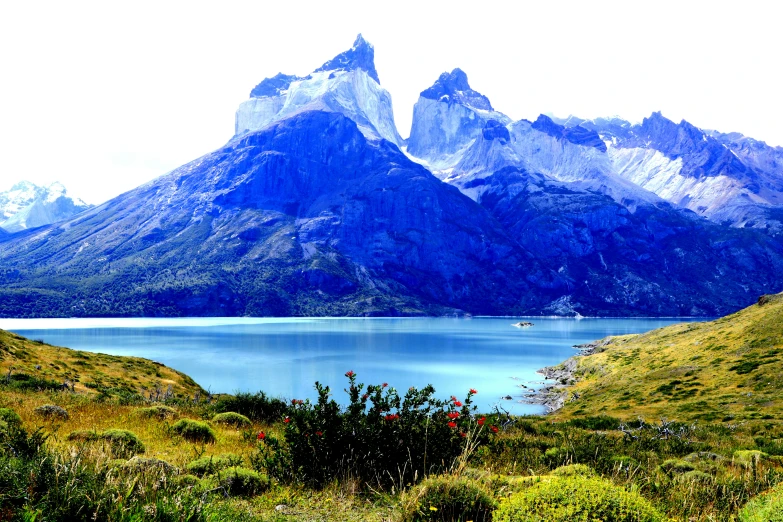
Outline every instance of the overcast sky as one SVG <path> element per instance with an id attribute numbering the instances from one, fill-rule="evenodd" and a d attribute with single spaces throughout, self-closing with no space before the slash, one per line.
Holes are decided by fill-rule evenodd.
<path id="1" fill-rule="evenodd" d="M 376 67 L 382 84 L 392 95 L 397 126 L 405 138 L 409 133 L 413 106 L 420 91 L 431 85 L 441 72 L 460 67 L 467 73 L 472 87 L 488 97 L 495 108 L 515 119 L 534 118 L 541 112 L 588 117 L 615 115 L 638 121 L 656 109 L 675 121 L 685 118 L 699 127 L 741 132 L 774 145 L 783 145 L 780 53 L 783 48 L 778 13 L 761 2 L 634 2 L 478 1 L 310 2 L 195 2 L 139 1 L 69 2 L 2 2 L 0 15 L 0 191 L 25 178 L 38 184 L 61 180 L 71 193 L 95 204 L 114 197 L 224 144 L 233 135 L 235 110 L 259 81 L 280 72 L 305 75 L 350 46 L 359 31 L 376 49 Z"/>

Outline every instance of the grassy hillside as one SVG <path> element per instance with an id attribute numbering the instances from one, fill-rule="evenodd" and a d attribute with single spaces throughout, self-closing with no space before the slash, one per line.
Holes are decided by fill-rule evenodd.
<path id="1" fill-rule="evenodd" d="M 783 411 L 783 294 L 761 297 L 758 303 L 736 313 L 711 322 L 673 325 L 643 334 L 615 337 L 596 344 L 595 353 L 570 360 L 550 370 L 574 369 L 562 379 L 565 384 L 574 383 L 558 391 L 565 394 L 565 404 L 556 417 L 605 414 L 621 418 L 644 417 L 650 419 L 665 417 L 673 420 L 733 422 L 752 419 L 781 419 Z"/>
<path id="2" fill-rule="evenodd" d="M 48 345 L 40 341 L 32 341 L 12 333 L 0 330 L 0 378 L 19 389 L 55 389 L 67 381 L 75 393 L 91 395 L 101 393 L 131 395 L 139 394 L 149 397 L 150 392 L 165 394 L 171 385 L 171 392 L 176 395 L 194 395 L 205 391 L 187 375 L 150 360 L 134 357 L 124 357 L 80 351 Z"/>

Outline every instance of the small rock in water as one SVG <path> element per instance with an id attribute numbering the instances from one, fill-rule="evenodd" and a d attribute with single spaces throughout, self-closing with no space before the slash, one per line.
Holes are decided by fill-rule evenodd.
<path id="1" fill-rule="evenodd" d="M 512 326 L 520 328 L 525 327 L 529 327 L 535 325 L 531 322 L 521 322 L 523 321 L 512 324 Z"/>
<path id="2" fill-rule="evenodd" d="M 507 395 L 503 397 L 501 397 L 501 399 L 506 400 L 513 400 L 512 396 L 508 395 Z"/>

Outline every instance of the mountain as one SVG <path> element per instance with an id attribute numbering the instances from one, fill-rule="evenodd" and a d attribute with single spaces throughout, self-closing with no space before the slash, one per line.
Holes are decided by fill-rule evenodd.
<path id="1" fill-rule="evenodd" d="M 455 313 L 463 310 L 490 314 L 531 311 L 542 293 L 532 291 L 528 278 L 542 271 L 535 260 L 514 242 L 482 208 L 408 159 L 388 140 L 368 140 L 353 121 L 335 112 L 309 111 L 290 116 L 260 131 L 245 134 L 216 151 L 64 223 L 32 231 L 5 243 L 0 254 L 0 315 L 103 315 L 382 315 Z M 540 279 L 557 280 L 557 275 L 542 274 Z"/>
<path id="2" fill-rule="evenodd" d="M 687 422 L 723 421 L 735 424 L 754 419 L 778 418 L 783 412 L 783 382 L 780 378 L 783 368 L 780 354 L 783 349 L 783 294 L 763 296 L 754 304 L 736 313 L 711 322 L 678 324 L 642 334 L 612 337 L 585 346 L 587 355 L 574 357 L 555 367 L 544 369 L 543 373 L 568 385 L 550 387 L 549 394 L 554 406 L 562 406 L 559 416 L 586 415 L 608 415 L 626 419 L 656 419 L 664 417 L 673 420 Z"/>
<path id="3" fill-rule="evenodd" d="M 62 184 L 58 182 L 53 183 L 47 186 L 39 186 L 26 181 L 21 181 L 5 192 L 0 192 L 0 231 L 13 232 L 38 227 L 66 219 L 91 207 L 78 198 L 70 197 Z"/>
<path id="4" fill-rule="evenodd" d="M 537 260 L 567 281 L 567 289 L 556 302 L 542 305 L 544 312 L 567 314 L 591 312 L 601 315 L 709 315 L 722 309 L 713 301 L 726 299 L 740 304 L 750 290 L 747 273 L 752 272 L 758 289 L 779 287 L 783 281 L 770 264 L 783 268 L 780 243 L 760 234 L 727 229 L 685 212 L 616 172 L 606 142 L 589 121 L 574 118 L 561 124 L 542 114 L 533 122 L 523 120 L 512 122 L 493 110 L 488 98 L 470 88 L 464 71 L 444 73 L 431 88 L 423 92 L 416 106 L 407 150 L 444 181 L 455 186 L 486 209 Z M 605 120 L 608 127 L 625 130 L 631 125 L 617 120 Z M 424 147 L 423 143 L 459 143 L 451 149 Z M 437 95 L 437 102 L 424 95 Z"/>
<path id="5" fill-rule="evenodd" d="M 458 69 L 442 75 L 418 100 L 410 138 L 404 146 L 394 126 L 390 97 L 377 81 L 372 46 L 359 36 L 353 46 L 304 77 L 279 74 L 260 82 L 238 109 L 236 134 L 223 146 L 149 183 L 65 221 L 0 238 L 0 316 L 409 315 L 433 314 L 716 315 L 733 311 L 783 283 L 783 244 L 761 231 L 724 227 L 681 209 L 617 174 L 605 139 L 587 123 L 563 125 L 546 116 L 514 122 L 493 108 L 487 97 L 470 88 L 465 73 Z"/>
<path id="6" fill-rule="evenodd" d="M 366 136 L 372 139 L 383 138 L 399 146 L 402 142 L 395 125 L 390 94 L 380 84 L 374 64 L 374 48 L 359 34 L 351 49 L 324 63 L 308 76 L 300 77 L 280 73 L 259 83 L 251 92 L 250 99 L 242 103 L 236 113 L 235 136 L 262 129 L 268 125 L 285 117 L 306 111 L 321 110 L 341 113 L 352 119 Z"/>
<path id="7" fill-rule="evenodd" d="M 563 122 L 567 128 L 579 121 L 579 126 L 597 132 L 610 146 L 608 152 L 615 172 L 626 179 L 676 205 L 693 211 L 714 221 L 740 227 L 760 228 L 775 233 L 783 232 L 783 150 L 771 147 L 737 133 L 725 134 L 700 129 L 685 120 L 675 123 L 656 112 L 636 126 L 618 119 L 581 120 L 571 117 Z"/>

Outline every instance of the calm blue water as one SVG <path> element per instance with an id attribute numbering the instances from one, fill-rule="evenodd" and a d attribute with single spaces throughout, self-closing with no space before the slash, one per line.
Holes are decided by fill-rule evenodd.
<path id="1" fill-rule="evenodd" d="M 513 405 L 514 413 L 537 413 L 540 407 L 515 403 L 523 391 L 518 385 L 540 383 L 539 368 L 556 364 L 576 353 L 572 346 L 612 335 L 644 332 L 683 320 L 679 319 L 589 319 L 533 318 L 535 326 L 521 329 L 510 326 L 519 319 L 503 318 L 191 318 L 187 319 L 54 319 L 0 320 L 0 328 L 55 345 L 108 354 L 138 356 L 155 360 L 186 373 L 211 392 L 264 391 L 271 395 L 292 398 L 314 398 L 313 383 L 317 380 L 337 390 L 335 397 L 341 401 L 346 381 L 344 373 L 350 369 L 356 371 L 360 382 L 379 384 L 384 381 L 402 391 L 411 386 L 434 385 L 439 396 L 464 396 L 470 387 L 478 389 L 477 404 L 482 408 L 490 408 L 501 396 L 512 395 L 515 401 L 503 401 L 504 408 Z"/>

